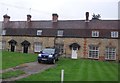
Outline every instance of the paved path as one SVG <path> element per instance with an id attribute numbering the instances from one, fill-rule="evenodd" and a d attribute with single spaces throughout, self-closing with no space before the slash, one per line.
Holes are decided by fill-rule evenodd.
<path id="1" fill-rule="evenodd" d="M 52 64 L 43 64 L 36 62 L 30 62 L 32 63 L 27 63 L 17 66 L 16 67 L 7 69 L 2 71 L 2 73 L 5 72 L 12 70 L 13 71 L 18 70 L 22 70 L 26 73 L 22 75 L 17 77 L 13 77 L 8 79 L 3 79 L 3 81 L 13 81 L 21 79 L 26 77 L 32 74 L 35 74 L 43 71 L 51 67 L 52 67 L 56 66 Z"/>

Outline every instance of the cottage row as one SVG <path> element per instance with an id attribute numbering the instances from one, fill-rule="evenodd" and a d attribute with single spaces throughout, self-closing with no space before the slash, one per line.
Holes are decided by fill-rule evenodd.
<path id="1" fill-rule="evenodd" d="M 52 20 L 48 20 L 32 21 L 31 18 L 32 17 L 31 15 L 27 15 L 27 21 L 10 21 L 10 16 L 6 15 L 2 16 L 4 17 L 4 21 L 2 23 L 1 21 L 3 30 L 1 34 L 3 35 L 1 40 L 3 49 L 5 50 L 9 50 L 13 52 L 15 51 L 19 52 L 28 53 L 36 53 L 40 52 L 43 48 L 48 47 L 55 47 L 60 48 L 62 54 L 67 57 L 75 58 L 86 58 L 102 60 L 118 60 L 120 55 L 118 50 L 119 35 L 118 22 L 120 21 L 116 20 L 101 20 L 97 18 L 91 18 L 93 19 L 89 20 L 89 12 L 86 12 L 85 17 L 86 15 L 86 19 L 84 20 L 58 20 L 58 14 L 52 14 Z"/>

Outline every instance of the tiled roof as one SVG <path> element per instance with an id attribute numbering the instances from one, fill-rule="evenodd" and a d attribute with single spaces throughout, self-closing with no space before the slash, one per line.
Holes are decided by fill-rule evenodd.
<path id="1" fill-rule="evenodd" d="M 57 31 L 60 30 L 64 30 L 63 35 L 63 37 L 91 37 L 92 31 L 94 30 L 98 30 L 99 32 L 99 38 L 111 38 L 111 31 L 117 31 L 119 30 L 120 33 L 120 29 L 118 29 L 119 26 L 118 20 L 90 20 L 89 22 L 85 22 L 85 20 L 60 20 L 57 22 L 53 22 L 50 20 L 46 21 L 33 21 L 29 22 L 25 21 L 9 21 L 8 23 L 4 23 L 3 26 L 3 27 L 6 31 L 6 35 L 12 36 L 10 35 L 16 36 L 14 35 L 19 36 L 38 36 L 53 37 L 57 36 Z M 37 35 L 37 30 L 42 30 L 42 35 Z"/>
<path id="2" fill-rule="evenodd" d="M 5 24 L 4 23 L 4 28 L 41 28 L 39 29 L 43 28 L 42 29 L 46 28 L 61 29 L 118 29 L 118 21 L 116 20 L 90 20 L 90 22 L 85 22 L 85 20 L 60 20 L 57 22 L 53 22 L 50 20 L 46 21 L 33 21 L 29 22 L 23 21 L 10 21 L 9 23 Z"/>

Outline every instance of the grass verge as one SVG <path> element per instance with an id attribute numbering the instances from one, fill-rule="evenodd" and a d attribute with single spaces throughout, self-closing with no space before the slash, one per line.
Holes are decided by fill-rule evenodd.
<path id="1" fill-rule="evenodd" d="M 37 57 L 36 54 L 29 54 L 14 52 L 2 51 L 2 69 L 8 69 L 6 68 L 14 67 L 21 64 L 29 62 L 37 61 Z"/>
<path id="2" fill-rule="evenodd" d="M 2 79 L 5 79 L 13 77 L 18 77 L 18 76 L 26 73 L 20 70 L 15 70 L 17 71 L 9 71 L 2 74 Z"/>

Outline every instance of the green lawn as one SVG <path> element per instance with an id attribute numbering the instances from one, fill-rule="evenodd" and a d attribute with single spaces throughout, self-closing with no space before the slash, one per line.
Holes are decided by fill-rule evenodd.
<path id="1" fill-rule="evenodd" d="M 29 62 L 32 62 L 37 60 L 37 55 L 35 54 L 27 54 L 23 53 L 13 52 L 3 51 L 2 54 L 2 69 L 4 69 L 17 66 L 18 65 Z"/>
<path id="2" fill-rule="evenodd" d="M 61 69 L 64 69 L 65 74 L 64 75 L 64 80 L 67 81 L 118 81 L 118 64 L 114 62 L 106 62 L 91 60 L 84 60 L 82 59 L 74 60 L 62 58 L 63 59 L 61 59 L 57 62 L 57 66 L 53 68 L 47 70 L 41 73 L 35 74 L 23 79 L 19 80 L 20 81 L 60 81 L 60 75 Z"/>
<path id="3" fill-rule="evenodd" d="M 0 49 L 0 69 L 2 69 L 2 51 Z"/>
<path id="4" fill-rule="evenodd" d="M 9 71 L 2 74 L 2 79 L 5 79 L 13 77 L 18 77 L 18 76 L 26 73 L 20 70 L 15 70 L 17 71 Z"/>

